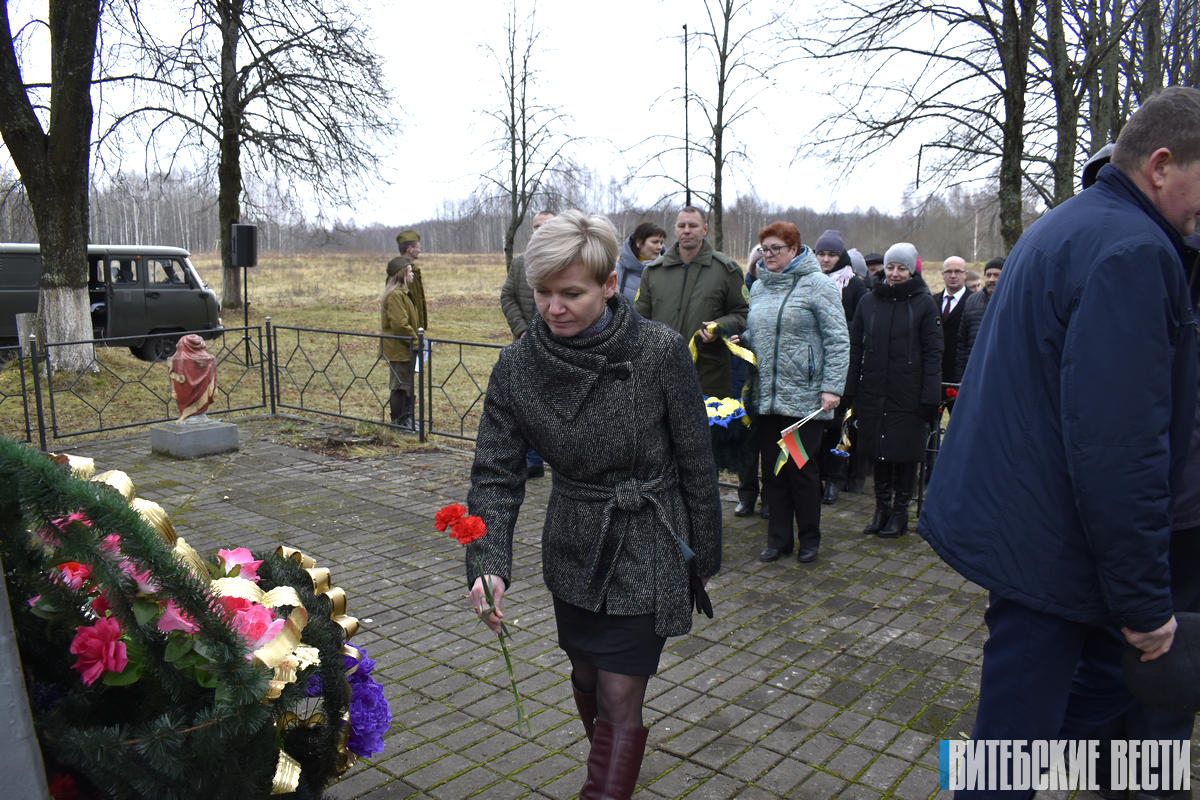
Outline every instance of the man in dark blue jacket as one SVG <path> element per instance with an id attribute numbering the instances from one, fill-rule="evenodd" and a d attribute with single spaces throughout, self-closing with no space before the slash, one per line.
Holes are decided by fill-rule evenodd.
<path id="1" fill-rule="evenodd" d="M 1148 661 L 1170 649 L 1176 624 L 1170 586 L 1171 497 L 1179 484 L 1196 406 L 1197 332 L 1181 255 L 1200 213 L 1200 90 L 1169 87 L 1147 100 L 1122 130 L 1110 165 L 1101 169 L 1095 186 L 1057 207 L 1028 229 L 1012 251 L 982 324 L 920 518 L 919 531 L 953 568 L 991 592 L 975 739 L 1053 739 L 1063 729 L 1075 666 L 1114 623 Z"/>

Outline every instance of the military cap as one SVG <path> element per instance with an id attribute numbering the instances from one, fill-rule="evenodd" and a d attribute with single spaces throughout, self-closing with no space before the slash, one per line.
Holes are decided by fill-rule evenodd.
<path id="1" fill-rule="evenodd" d="M 396 238 L 398 245 L 402 247 L 407 244 L 421 241 L 420 240 L 420 236 L 414 229 L 405 229 L 398 234 Z"/>

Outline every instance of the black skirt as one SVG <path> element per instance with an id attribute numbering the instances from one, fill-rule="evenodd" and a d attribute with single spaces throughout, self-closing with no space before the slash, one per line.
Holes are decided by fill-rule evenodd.
<path id="1" fill-rule="evenodd" d="M 648 676 L 656 673 L 666 638 L 656 635 L 653 614 L 622 616 L 594 612 L 569 604 L 555 597 L 554 606 L 560 647 L 570 656 L 590 664 L 603 671 L 628 675 Z"/>

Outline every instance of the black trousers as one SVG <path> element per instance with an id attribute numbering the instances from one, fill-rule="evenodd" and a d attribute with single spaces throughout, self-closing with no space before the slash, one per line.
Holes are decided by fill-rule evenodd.
<path id="1" fill-rule="evenodd" d="M 840 406 L 835 409 L 833 419 L 824 422 L 819 447 L 819 453 L 809 453 L 817 461 L 822 484 L 831 481 L 843 488 L 847 472 L 849 456 L 835 455 L 834 451 L 841 441 L 842 427 L 846 409 Z"/>
<path id="2" fill-rule="evenodd" d="M 759 473 L 760 447 L 758 439 L 758 423 L 756 419 L 752 424 L 750 438 L 747 443 L 745 457 L 741 466 L 737 471 L 738 483 L 738 501 L 753 508 L 759 496 Z"/>
<path id="3" fill-rule="evenodd" d="M 790 552 L 794 539 L 800 548 L 820 545 L 821 484 L 817 456 L 825 421 L 812 421 L 799 428 L 800 440 L 809 457 L 803 469 L 798 469 L 790 457 L 777 476 L 774 467 L 780 452 L 778 444 L 780 430 L 796 422 L 797 418 L 775 415 L 763 415 L 757 420 L 761 459 L 763 500 L 770 508 L 766 546 Z"/>

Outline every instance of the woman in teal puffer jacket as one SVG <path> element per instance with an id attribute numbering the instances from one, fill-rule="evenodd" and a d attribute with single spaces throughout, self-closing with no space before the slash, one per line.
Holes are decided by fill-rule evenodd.
<path id="1" fill-rule="evenodd" d="M 774 222 L 758 233 L 765 265 L 751 291 L 746 331 L 736 339 L 755 352 L 758 367 L 751 398 L 757 412 L 764 502 L 771 509 L 766 546 L 759 556 L 760 561 L 771 562 L 792 551 L 794 537 L 797 544 L 797 561 L 805 563 L 816 559 L 820 538 L 821 487 L 816 462 L 824 421 L 831 419 L 845 386 L 849 355 L 848 330 L 837 287 L 822 272 L 812 250 L 801 243 L 798 229 L 789 222 Z M 810 459 L 801 469 L 790 459 L 776 475 L 780 431 L 817 410 L 821 412 L 799 429 L 799 438 Z"/>

